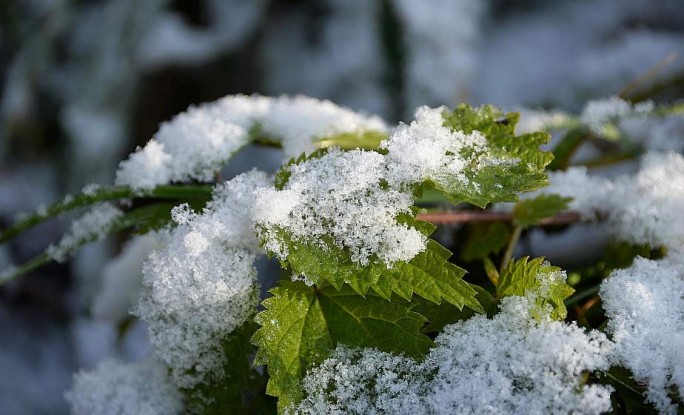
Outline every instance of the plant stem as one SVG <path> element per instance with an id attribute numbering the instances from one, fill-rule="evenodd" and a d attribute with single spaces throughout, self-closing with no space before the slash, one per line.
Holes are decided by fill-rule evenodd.
<path id="1" fill-rule="evenodd" d="M 441 212 L 425 213 L 417 215 L 417 219 L 429 222 L 435 224 L 452 224 L 476 222 L 513 222 L 513 216 L 511 213 L 486 211 L 460 211 L 458 212 Z M 570 211 L 559 214 L 555 216 L 543 219 L 539 223 L 540 226 L 573 224 L 582 221 L 581 215 L 577 212 Z"/>
<path id="2" fill-rule="evenodd" d="M 521 235 L 523 228 L 522 226 L 515 226 L 514 228 L 507 247 L 501 262 L 500 270 L 500 274 L 501 274 L 512 258 L 514 250 Z"/>
<path id="3" fill-rule="evenodd" d="M 159 204 L 144 206 L 127 213 L 103 235 L 98 235 L 79 241 L 68 250 L 72 252 L 89 243 L 103 238 L 114 233 L 143 224 L 155 219 L 163 212 L 168 212 L 173 206 L 165 202 Z M 15 268 L 11 268 L 3 272 L 0 269 L 0 286 L 40 267 L 54 259 L 46 251 Z"/>
<path id="4" fill-rule="evenodd" d="M 578 303 L 587 298 L 589 298 L 597 294 L 600 289 L 600 285 L 596 285 L 574 295 L 565 301 L 566 308 L 572 306 Z"/>
<path id="5" fill-rule="evenodd" d="M 105 201 L 133 198 L 151 198 L 155 199 L 208 200 L 211 196 L 211 186 L 184 186 L 166 185 L 157 187 L 148 192 L 142 193 L 126 186 L 118 186 L 99 189 L 87 194 L 83 193 L 52 205 L 41 212 L 37 212 L 25 218 L 21 219 L 9 228 L 0 233 L 0 243 L 4 243 L 21 233 L 43 222 L 72 210 Z"/>

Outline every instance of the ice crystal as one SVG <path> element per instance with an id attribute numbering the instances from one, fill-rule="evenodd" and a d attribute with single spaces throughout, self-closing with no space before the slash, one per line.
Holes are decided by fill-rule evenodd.
<path id="1" fill-rule="evenodd" d="M 171 182 L 192 180 L 209 181 L 217 170 L 236 152 L 251 141 L 252 137 L 260 134 L 282 143 L 286 157 L 293 157 L 314 150 L 314 139 L 338 133 L 365 130 L 388 130 L 383 121 L 376 117 L 366 117 L 329 102 L 301 96 L 272 98 L 268 97 L 235 95 L 226 97 L 214 102 L 192 107 L 163 124 L 152 140 L 143 148 L 132 154 L 129 159 L 122 162 L 117 173 L 117 184 L 131 186 L 141 191 Z"/>
<path id="2" fill-rule="evenodd" d="M 53 259 L 59 262 L 63 262 L 72 251 L 84 243 L 96 239 L 102 239 L 122 216 L 123 212 L 111 204 L 104 203 L 94 207 L 80 218 L 72 222 L 69 230 L 56 245 L 51 245 L 47 251 L 48 255 Z"/>
<path id="3" fill-rule="evenodd" d="M 610 387 L 583 384 L 583 371 L 607 370 L 612 343 L 602 333 L 595 331 L 587 333 L 576 325 L 549 320 L 534 321 L 529 313 L 535 307 L 533 298 L 508 297 L 503 300 L 501 312 L 492 319 L 480 315 L 447 327 L 436 339 L 436 345 L 423 363 L 370 349 L 351 349 L 340 346 L 332 356 L 308 374 L 304 381 L 307 397 L 293 411 L 297 413 L 354 414 L 437 414 L 528 413 L 532 414 L 563 413 L 599 414 L 611 410 Z"/>
<path id="4" fill-rule="evenodd" d="M 70 404 L 72 413 L 76 415 L 106 415 L 110 414 L 133 415 L 156 415 L 179 414 L 183 412 L 183 403 L 181 394 L 170 381 L 165 367 L 157 362 L 152 360 L 139 363 L 124 364 L 111 360 L 105 360 L 93 370 L 88 372 L 81 371 L 74 376 L 74 383 L 71 390 L 65 395 Z"/>
<path id="5" fill-rule="evenodd" d="M 143 267 L 143 293 L 135 312 L 149 325 L 149 334 L 156 356 L 170 367 L 175 383 L 188 389 L 201 382 L 220 377 L 225 363 L 221 345 L 224 337 L 244 322 L 255 309 L 257 300 L 255 283 L 256 271 L 254 265 L 257 247 L 250 220 L 253 192 L 266 184 L 266 174 L 252 170 L 216 188 L 214 198 L 201 214 L 194 213 L 187 206 L 174 209 L 173 216 L 178 226 L 169 232 L 166 248 L 152 253 Z"/>
<path id="6" fill-rule="evenodd" d="M 383 184 L 388 174 L 384 156 L 375 152 L 356 150 L 345 152 L 334 149 L 322 156 L 288 167 L 290 174 L 287 184 L 282 190 L 262 189 L 258 194 L 255 215 L 256 221 L 260 225 L 265 248 L 283 258 L 288 255 L 287 247 L 277 235 L 279 229 L 286 230 L 296 240 L 325 244 L 329 237 L 337 247 L 349 249 L 353 262 L 366 265 L 376 256 L 388 265 L 399 260 L 407 261 L 425 249 L 426 238 L 416 229 L 397 223 L 396 217 L 402 213 L 409 213 L 414 200 L 411 193 L 398 191 Z"/>
<path id="7" fill-rule="evenodd" d="M 637 258 L 631 267 L 616 271 L 602 283 L 600 293 L 606 313 L 609 318 L 608 329 L 612 334 L 616 345 L 614 353 L 617 362 L 630 369 L 638 381 L 645 383 L 648 387 L 647 397 L 662 413 L 673 414 L 678 412 L 668 395 L 668 387 L 678 387 L 679 397 L 684 397 L 684 306 L 684 275 L 680 258 L 656 261 Z"/>

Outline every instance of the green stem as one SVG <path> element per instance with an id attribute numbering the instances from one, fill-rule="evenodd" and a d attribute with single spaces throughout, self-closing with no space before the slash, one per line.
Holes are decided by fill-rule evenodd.
<path id="1" fill-rule="evenodd" d="M 638 151 L 629 151 L 625 152 L 616 154 L 611 154 L 604 157 L 599 158 L 576 164 L 575 166 L 584 166 L 588 168 L 593 168 L 602 167 L 625 161 L 633 159 L 640 154 Z"/>
<path id="2" fill-rule="evenodd" d="M 0 287 L 8 282 L 13 280 L 18 277 L 39 268 L 51 260 L 51 259 L 47 253 L 43 253 L 29 260 L 23 264 L 15 268 L 13 268 L 6 273 L 0 273 Z"/>
<path id="3" fill-rule="evenodd" d="M 137 198 L 197 200 L 208 200 L 211 196 L 211 186 L 186 186 L 166 185 L 157 187 L 147 192 L 140 192 L 126 186 L 118 186 L 99 189 L 87 194 L 83 193 L 52 205 L 42 212 L 38 212 L 18 221 L 9 228 L 0 233 L 0 244 L 6 242 L 21 233 L 39 224 L 69 211 L 101 202 L 115 200 Z"/>
<path id="4" fill-rule="evenodd" d="M 502 260 L 500 268 L 500 274 L 501 274 L 512 258 L 514 250 L 520 238 L 523 228 L 524 227 L 519 226 L 515 226 L 512 233 Z"/>
<path id="5" fill-rule="evenodd" d="M 572 296 L 565 301 L 566 308 L 572 306 L 580 302 L 597 294 L 600 289 L 600 285 L 598 285 L 582 291 Z"/>
<path id="6" fill-rule="evenodd" d="M 113 224 L 105 234 L 101 235 L 96 235 L 82 240 L 72 246 L 68 251 L 72 252 L 89 243 L 103 238 L 114 233 L 146 223 L 169 211 L 173 206 L 173 204 L 163 203 L 145 206 L 126 213 L 120 220 Z M 46 251 L 15 268 L 11 268 L 8 273 L 0 273 L 0 286 L 9 282 L 44 265 L 54 259 Z"/>
<path id="7" fill-rule="evenodd" d="M 607 372 L 601 372 L 603 375 L 615 384 L 619 384 L 622 387 L 639 396 L 643 396 L 641 392 L 612 374 L 606 371 Z"/>

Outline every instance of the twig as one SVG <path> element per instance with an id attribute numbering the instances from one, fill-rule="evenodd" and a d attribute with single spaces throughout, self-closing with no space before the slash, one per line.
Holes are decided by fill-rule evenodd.
<path id="1" fill-rule="evenodd" d="M 666 67 L 676 61 L 679 56 L 677 52 L 673 51 L 655 65 L 651 67 L 629 83 L 619 92 L 618 96 L 622 98 L 626 98 L 644 82 L 654 77 Z"/>
<path id="2" fill-rule="evenodd" d="M 515 248 L 520 238 L 523 228 L 522 226 L 515 226 L 512 233 L 510 238 L 505 252 L 502 259 L 500 267 L 500 274 L 502 274 L 504 270 L 512 258 Z"/>
<path id="3" fill-rule="evenodd" d="M 479 211 L 460 211 L 458 212 L 442 212 L 426 213 L 417 215 L 417 219 L 429 222 L 438 225 L 477 222 L 513 222 L 513 214 L 505 212 Z M 579 212 L 568 211 L 549 218 L 542 219 L 539 223 L 539 226 L 560 225 L 576 223 L 582 221 L 582 217 Z"/>

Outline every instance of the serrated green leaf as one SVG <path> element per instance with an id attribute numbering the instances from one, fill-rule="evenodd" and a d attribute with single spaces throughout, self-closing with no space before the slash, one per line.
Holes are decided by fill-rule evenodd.
<path id="1" fill-rule="evenodd" d="M 468 236 L 464 244 L 461 257 L 464 261 L 471 262 L 477 260 L 481 260 L 492 254 L 498 253 L 506 246 L 511 235 L 511 230 L 509 225 L 502 222 L 475 222 L 468 225 Z"/>
<path id="2" fill-rule="evenodd" d="M 535 294 L 537 303 L 541 312 L 551 307 L 551 318 L 561 320 L 568 314 L 563 301 L 575 291 L 566 283 L 561 269 L 551 265 L 542 258 L 529 259 L 527 256 L 516 261 L 511 261 L 501 273 L 497 287 L 497 293 L 499 297 L 512 296 L 524 296 L 531 293 Z"/>
<path id="3" fill-rule="evenodd" d="M 573 199 L 569 197 L 565 197 L 555 194 L 548 194 L 544 193 L 534 198 L 522 200 L 516 203 L 512 211 L 514 225 L 525 227 L 536 225 L 542 220 L 546 218 L 552 217 L 564 210 L 568 208 L 568 203 Z"/>
<path id="4" fill-rule="evenodd" d="M 432 344 L 431 340 L 419 332 L 426 318 L 412 311 L 408 303 L 397 301 L 390 302 L 374 295 L 360 296 L 346 285 L 339 291 L 330 286 L 323 288 L 309 287 L 304 284 L 286 281 L 270 291 L 273 296 L 263 301 L 265 310 L 257 315 L 256 321 L 262 327 L 255 333 L 252 342 L 259 347 L 254 364 L 267 364 L 270 377 L 266 392 L 279 398 L 278 406 L 280 411 L 299 401 L 302 396 L 301 382 L 306 372 L 324 360 L 339 343 L 359 347 L 374 347 L 387 352 L 402 353 L 416 357 L 423 356 Z"/>
<path id="5" fill-rule="evenodd" d="M 321 238 L 317 241 L 295 241 L 285 230 L 279 229 L 274 231 L 280 241 L 286 246 L 289 253 L 286 259 L 281 261 L 282 265 L 290 268 L 296 274 L 304 275 L 311 281 L 319 285 L 325 281 L 339 290 L 346 282 L 359 294 L 366 295 L 370 289 L 383 298 L 388 299 L 394 293 L 407 300 L 415 293 L 426 299 L 438 303 L 444 300 L 460 308 L 467 306 L 477 311 L 483 311 L 480 305 L 475 299 L 475 292 L 469 284 L 462 280 L 465 271 L 455 265 L 448 262 L 451 252 L 433 240 L 428 240 L 427 248 L 408 262 L 398 261 L 388 268 L 386 264 L 377 259 L 371 261 L 366 266 L 353 262 L 349 252 L 337 246 L 325 238 Z M 433 226 L 418 226 L 426 230 Z"/>
<path id="6" fill-rule="evenodd" d="M 454 202 L 466 202 L 482 207 L 492 202 L 515 201 L 518 193 L 537 189 L 548 185 L 548 180 L 544 170 L 553 158 L 553 154 L 539 150 L 540 146 L 548 142 L 549 134 L 544 132 L 515 135 L 515 127 L 520 115 L 516 113 L 505 114 L 492 106 L 485 106 L 478 108 L 473 108 L 466 104 L 461 104 L 452 111 L 444 111 L 444 126 L 468 134 L 476 130 L 484 134 L 489 146 L 489 152 L 483 155 L 473 154 L 463 154 L 470 162 L 473 168 L 464 170 L 464 175 L 469 179 L 465 182 L 456 179 L 434 185 L 442 191 Z"/>

